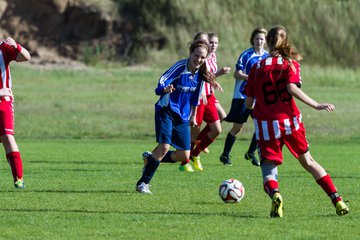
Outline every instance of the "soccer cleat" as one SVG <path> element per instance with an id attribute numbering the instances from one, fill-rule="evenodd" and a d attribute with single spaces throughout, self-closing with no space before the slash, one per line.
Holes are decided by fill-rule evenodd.
<path id="1" fill-rule="evenodd" d="M 244 157 L 245 157 L 246 160 L 251 160 L 252 164 L 255 166 L 260 166 L 260 163 L 256 158 L 254 154 L 255 153 L 249 153 L 247 152 Z"/>
<path id="2" fill-rule="evenodd" d="M 228 166 L 232 166 L 232 162 L 231 161 L 230 156 L 226 156 L 222 154 L 220 157 L 220 161 L 225 165 Z"/>
<path id="3" fill-rule="evenodd" d="M 152 154 L 150 151 L 146 151 L 142 153 L 142 157 L 144 164 L 143 168 L 142 169 L 142 173 L 145 169 L 145 167 L 148 161 L 147 158 L 149 156 Z"/>
<path id="4" fill-rule="evenodd" d="M 181 165 L 180 164 L 179 169 L 180 171 L 189 172 L 194 172 L 194 170 L 190 164 L 191 163 L 186 163 L 188 164 Z"/>
<path id="5" fill-rule="evenodd" d="M 144 182 L 140 183 L 140 184 L 136 186 L 136 191 L 140 193 L 148 194 L 152 194 L 152 193 L 149 188 L 150 185 L 148 184 L 146 184 Z"/>
<path id="6" fill-rule="evenodd" d="M 283 202 L 282 197 L 279 192 L 277 192 L 273 195 L 272 200 L 272 205 L 270 215 L 271 218 L 275 218 L 277 217 L 282 218 L 283 216 Z"/>
<path id="7" fill-rule="evenodd" d="M 198 171 L 203 171 L 203 168 L 200 160 L 200 156 L 191 156 L 190 160 L 191 159 L 192 162 L 193 160 L 195 169 L 200 170 Z"/>
<path id="8" fill-rule="evenodd" d="M 349 208 L 343 201 L 339 201 L 335 204 L 336 212 L 339 215 L 345 215 L 349 213 Z"/>
<path id="9" fill-rule="evenodd" d="M 25 188 L 25 185 L 23 179 L 17 179 L 14 183 L 15 188 L 17 189 L 21 189 Z"/>

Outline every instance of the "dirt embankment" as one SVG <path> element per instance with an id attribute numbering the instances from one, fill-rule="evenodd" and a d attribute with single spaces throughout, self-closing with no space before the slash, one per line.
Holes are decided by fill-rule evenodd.
<path id="1" fill-rule="evenodd" d="M 71 63 L 73 61 L 80 60 L 84 46 L 94 46 L 98 43 L 114 47 L 115 51 L 119 53 L 125 51 L 126 41 L 130 41 L 131 29 L 126 29 L 128 24 L 119 17 L 114 17 L 103 12 L 94 6 L 83 4 L 85 2 L 78 0 L 0 0 L 0 16 L 1 20 L 0 25 L 0 38 L 10 36 L 23 45 L 30 51 L 35 62 L 42 64 L 60 63 L 63 62 Z"/>

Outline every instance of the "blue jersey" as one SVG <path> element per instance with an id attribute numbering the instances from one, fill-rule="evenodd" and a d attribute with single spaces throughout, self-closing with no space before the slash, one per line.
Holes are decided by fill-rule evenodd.
<path id="1" fill-rule="evenodd" d="M 176 63 L 162 75 L 158 82 L 158 86 L 155 90 L 156 94 L 161 96 L 157 103 L 155 105 L 155 110 L 156 112 L 160 110 L 164 107 L 168 107 L 174 112 L 179 115 L 181 119 L 185 122 L 189 121 L 191 112 L 191 105 L 196 107 L 199 103 L 201 86 L 203 82 L 197 71 L 193 74 L 187 69 L 187 65 L 188 59 L 184 59 L 179 61 Z M 175 89 L 172 93 L 164 93 L 163 88 L 172 84 Z"/>
<path id="2" fill-rule="evenodd" d="M 252 66 L 259 61 L 266 58 L 269 55 L 267 51 L 263 50 L 262 54 L 257 54 L 254 49 L 255 48 L 251 47 L 243 52 L 239 57 L 237 62 L 235 66 L 236 70 L 236 71 L 240 70 L 243 72 L 248 75 L 250 72 Z M 234 92 L 233 97 L 235 99 L 245 99 L 246 97 L 244 93 L 244 89 L 246 84 L 245 80 L 236 79 L 235 82 Z"/>

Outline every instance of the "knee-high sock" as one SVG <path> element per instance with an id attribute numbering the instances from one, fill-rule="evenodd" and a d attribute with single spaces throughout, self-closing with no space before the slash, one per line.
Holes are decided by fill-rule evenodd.
<path id="1" fill-rule="evenodd" d="M 328 174 L 323 177 L 319 179 L 315 180 L 328 195 L 331 199 L 334 204 L 337 202 L 343 200 L 337 192 L 337 190 L 329 174 Z"/>
<path id="2" fill-rule="evenodd" d="M 249 148 L 248 151 L 248 153 L 252 154 L 251 153 L 253 154 L 255 151 L 257 147 L 257 145 L 256 136 L 254 132 Z"/>
<path id="3" fill-rule="evenodd" d="M 234 144 L 236 140 L 236 136 L 234 136 L 229 133 L 228 132 L 226 139 L 223 152 L 222 155 L 226 156 L 230 156 L 229 155 Z"/>
<path id="4" fill-rule="evenodd" d="M 147 157 L 148 163 L 147 163 L 143 172 L 142 176 L 137 183 L 138 186 L 141 182 L 143 182 L 146 184 L 149 184 L 155 172 L 160 164 L 160 161 L 153 158 L 151 154 L 150 156 Z"/>
<path id="5" fill-rule="evenodd" d="M 275 192 L 279 192 L 279 185 L 277 181 L 272 179 L 273 180 L 269 180 L 264 183 L 264 189 L 267 194 L 272 198 L 272 196 L 273 196 Z"/>
<path id="6" fill-rule="evenodd" d="M 164 163 L 176 163 L 176 161 L 171 158 L 171 153 L 172 155 L 173 151 L 168 151 L 164 157 L 161 162 Z"/>
<path id="7" fill-rule="evenodd" d="M 200 132 L 198 138 L 197 136 L 197 140 L 201 140 L 203 138 L 208 135 L 208 134 L 211 130 L 209 125 L 207 124 L 204 129 Z"/>
<path id="8" fill-rule="evenodd" d="M 213 142 L 214 142 L 214 139 L 209 138 L 208 135 L 205 135 L 200 141 L 200 142 L 195 148 L 192 153 L 193 156 L 197 156 L 207 147 Z"/>
<path id="9" fill-rule="evenodd" d="M 12 174 L 15 182 L 18 179 L 22 179 L 23 177 L 23 170 L 22 161 L 21 157 L 20 152 L 11 152 L 6 155 L 7 159 L 12 171 Z"/>

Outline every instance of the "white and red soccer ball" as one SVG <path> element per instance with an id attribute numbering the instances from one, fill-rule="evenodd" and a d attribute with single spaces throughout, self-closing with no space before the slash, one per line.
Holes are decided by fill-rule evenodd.
<path id="1" fill-rule="evenodd" d="M 240 201 L 241 201 L 245 194 L 245 189 L 242 183 L 239 181 L 233 178 L 226 180 L 222 182 L 219 188 L 219 195 L 222 200 L 226 203 L 236 203 Z"/>

